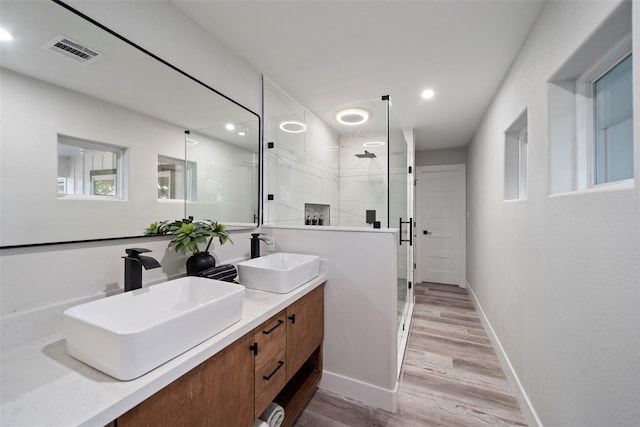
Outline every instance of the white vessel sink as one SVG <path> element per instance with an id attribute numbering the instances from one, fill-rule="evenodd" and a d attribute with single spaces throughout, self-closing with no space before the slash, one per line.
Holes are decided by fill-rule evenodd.
<path id="1" fill-rule="evenodd" d="M 236 284 L 197 277 L 189 276 L 90 302 L 67 309 L 63 314 L 67 349 L 70 355 L 107 374 L 121 380 L 129 380 L 139 377 L 218 333 L 241 319 L 245 292 L 244 287 Z"/>
<path id="2" fill-rule="evenodd" d="M 316 277 L 319 273 L 319 257 L 314 255 L 309 255 L 286 253 L 276 253 L 264 256 L 238 263 L 239 275 L 239 279 L 240 283 L 248 288 L 267 291 L 277 293 L 287 293 Z"/>

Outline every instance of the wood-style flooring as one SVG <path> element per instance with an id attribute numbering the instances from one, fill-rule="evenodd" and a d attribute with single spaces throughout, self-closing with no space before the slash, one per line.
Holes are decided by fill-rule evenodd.
<path id="1" fill-rule="evenodd" d="M 429 283 L 416 284 L 413 320 L 402 375 L 397 412 L 393 414 L 369 407 L 318 391 L 297 423 L 297 427 L 354 427 L 461 426 L 526 426 L 526 422 L 511 392 L 494 350 L 484 330 L 466 290 L 454 286 Z"/>

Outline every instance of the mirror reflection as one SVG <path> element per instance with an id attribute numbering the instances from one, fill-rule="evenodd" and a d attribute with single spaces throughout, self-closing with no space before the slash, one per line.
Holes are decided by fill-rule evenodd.
<path id="1" fill-rule="evenodd" d="M 211 219 L 237 227 L 255 227 L 258 213 L 258 172 L 259 120 L 257 115 L 54 2 L 3 1 L 0 26 L 13 35 L 13 40 L 0 43 L 1 149 L 1 223 L 0 246 L 4 246 L 137 236 L 153 221 L 180 218 L 191 215 L 198 219 Z"/>

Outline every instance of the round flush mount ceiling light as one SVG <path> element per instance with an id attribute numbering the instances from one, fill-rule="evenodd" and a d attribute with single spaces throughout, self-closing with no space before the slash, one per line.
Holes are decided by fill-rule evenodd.
<path id="1" fill-rule="evenodd" d="M 297 121 L 285 121 L 281 123 L 280 122 L 279 128 L 285 132 L 292 133 L 298 133 L 305 132 L 307 129 L 307 125 L 304 123 Z"/>
<path id="2" fill-rule="evenodd" d="M 341 111 L 336 114 L 336 120 L 341 123 L 347 125 L 359 125 L 365 123 L 369 118 L 369 114 L 367 111 L 360 109 L 352 108 L 350 109 L 346 109 Z"/>
<path id="3" fill-rule="evenodd" d="M 427 89 L 423 91 L 421 95 L 423 99 L 430 99 L 434 97 L 435 93 L 432 89 Z"/>
<path id="4" fill-rule="evenodd" d="M 226 130 L 231 131 L 235 129 L 235 126 L 231 123 L 229 123 L 225 125 Z"/>
<path id="5" fill-rule="evenodd" d="M 1 28 L 0 29 L 0 41 L 8 41 L 13 40 L 13 38 L 11 34 L 7 31 Z"/>
<path id="6" fill-rule="evenodd" d="M 385 144 L 385 142 L 379 141 L 373 141 L 371 142 L 367 142 L 363 143 L 363 146 L 368 148 L 384 146 Z"/>

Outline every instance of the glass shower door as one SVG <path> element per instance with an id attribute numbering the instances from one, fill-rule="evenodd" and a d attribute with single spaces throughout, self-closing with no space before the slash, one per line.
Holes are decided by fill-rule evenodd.
<path id="1" fill-rule="evenodd" d="M 409 287 L 411 270 L 409 266 L 409 254 L 412 249 L 412 219 L 408 214 L 408 167 L 407 144 L 402 130 L 394 114 L 392 105 L 389 101 L 388 110 L 388 140 L 389 206 L 389 228 L 399 228 L 397 244 L 397 317 L 399 362 L 402 358 L 407 334 L 407 316 L 409 312 L 409 304 L 412 299 Z"/>

